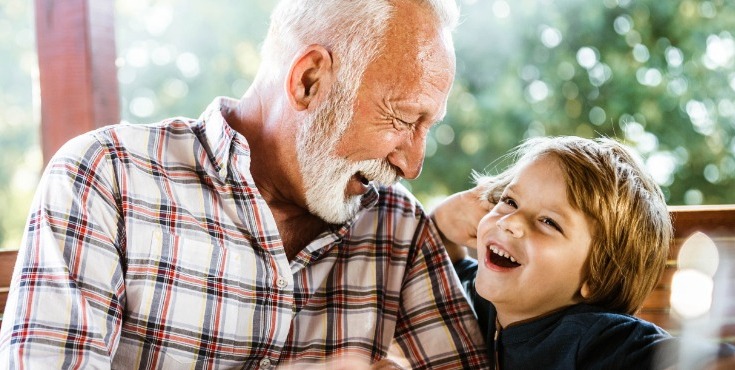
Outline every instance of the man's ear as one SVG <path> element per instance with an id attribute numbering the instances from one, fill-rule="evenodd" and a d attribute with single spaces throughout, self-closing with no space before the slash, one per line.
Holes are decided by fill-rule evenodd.
<path id="1" fill-rule="evenodd" d="M 580 291 L 580 295 L 585 299 L 589 298 L 592 292 L 586 280 L 582 285 Z"/>
<path id="2" fill-rule="evenodd" d="M 316 97 L 324 94 L 328 91 L 333 79 L 333 63 L 331 55 L 327 49 L 320 45 L 310 45 L 300 53 L 293 63 L 286 81 L 286 88 L 288 95 L 289 101 L 293 108 L 300 111 L 307 109 L 312 102 Z"/>

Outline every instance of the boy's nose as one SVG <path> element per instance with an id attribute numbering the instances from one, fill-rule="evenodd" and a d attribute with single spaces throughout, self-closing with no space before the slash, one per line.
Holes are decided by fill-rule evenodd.
<path id="1" fill-rule="evenodd" d="M 512 237 L 517 238 L 521 238 L 524 234 L 523 225 L 522 220 L 518 219 L 521 217 L 513 213 L 511 213 L 500 218 L 497 222 L 498 228 L 505 232 L 509 233 Z"/>

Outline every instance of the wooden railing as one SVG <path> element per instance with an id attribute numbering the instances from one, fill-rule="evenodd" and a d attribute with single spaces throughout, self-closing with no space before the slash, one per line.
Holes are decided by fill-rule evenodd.
<path id="1" fill-rule="evenodd" d="M 735 263 L 735 209 L 735 205 L 722 205 L 720 206 L 673 206 L 669 207 L 674 227 L 674 240 L 671 247 L 666 269 L 657 286 L 647 299 L 637 316 L 655 323 L 675 335 L 680 334 L 683 319 L 671 306 L 670 299 L 673 278 L 678 269 L 677 260 L 682 246 L 693 235 L 698 232 L 705 234 L 717 247 L 720 257 L 720 264 L 722 268 L 727 263 Z M 728 291 L 716 290 L 714 300 L 722 301 L 727 300 L 727 305 L 735 307 L 735 290 L 730 287 Z M 720 338 L 735 343 L 735 328 L 731 325 L 723 325 Z M 721 268 L 715 276 L 721 281 L 732 280 L 732 276 L 723 276 L 718 274 L 732 275 L 731 271 Z M 735 319 L 735 309 L 725 313 Z"/>
<path id="2" fill-rule="evenodd" d="M 4 310 L 5 312 L 5 303 L 7 299 L 13 269 L 17 256 L 17 251 L 13 250 L 4 250 L 0 252 L 0 325 L 2 325 Z"/>

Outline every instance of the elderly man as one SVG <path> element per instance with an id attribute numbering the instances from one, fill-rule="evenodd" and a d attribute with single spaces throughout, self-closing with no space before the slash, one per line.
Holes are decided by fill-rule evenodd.
<path id="1" fill-rule="evenodd" d="M 308 363 L 339 357 L 361 358 L 374 363 L 397 351 L 412 368 L 475 368 L 487 365 L 481 336 L 434 227 L 416 201 L 395 181 L 400 177 L 415 178 L 421 172 L 426 134 L 444 114 L 455 65 L 450 32 L 458 19 L 454 0 L 289 0 L 277 5 L 264 47 L 262 67 L 248 92 L 238 101 L 218 97 L 198 120 L 175 118 L 151 125 L 119 125 L 106 127 L 71 140 L 55 155 L 42 179 L 19 256 L 0 340 L 0 366 L 15 368 L 267 368 L 288 363 Z"/>

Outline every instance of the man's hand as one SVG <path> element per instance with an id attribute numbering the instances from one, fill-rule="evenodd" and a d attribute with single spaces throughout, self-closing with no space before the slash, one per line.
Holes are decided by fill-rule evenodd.
<path id="1" fill-rule="evenodd" d="M 466 251 L 463 246 L 476 248 L 477 239 L 477 227 L 481 218 L 489 212 L 493 204 L 486 200 L 480 200 L 481 192 L 481 188 L 475 187 L 472 189 L 457 193 L 450 196 L 436 207 L 431 214 L 431 216 L 435 223 L 440 233 L 446 249 L 452 261 L 456 262 L 466 257 Z"/>

